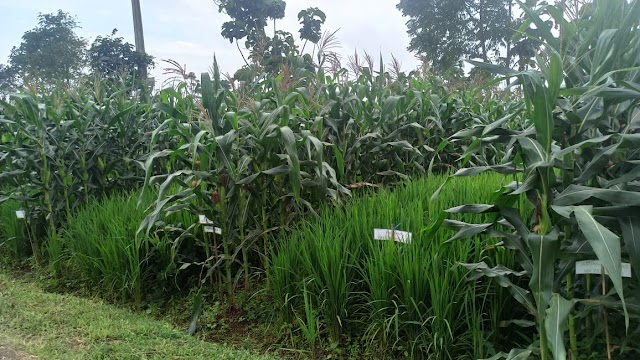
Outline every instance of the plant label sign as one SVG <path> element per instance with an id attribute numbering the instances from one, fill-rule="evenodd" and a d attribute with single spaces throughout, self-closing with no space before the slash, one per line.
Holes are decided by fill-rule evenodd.
<path id="1" fill-rule="evenodd" d="M 412 237 L 412 233 L 408 232 L 389 229 L 374 229 L 374 240 L 392 240 L 396 242 L 407 243 L 405 244 L 411 243 Z"/>
<path id="2" fill-rule="evenodd" d="M 217 227 L 209 226 L 205 226 L 204 229 L 205 233 L 214 233 L 220 235 L 222 234 L 222 229 Z"/>
<path id="3" fill-rule="evenodd" d="M 587 260 L 583 261 L 576 261 L 576 274 L 602 274 L 602 266 L 600 261 L 596 260 Z M 622 263 L 622 277 L 631 277 L 631 265 L 628 263 Z"/>
<path id="4" fill-rule="evenodd" d="M 199 223 L 203 225 L 212 225 L 213 223 L 212 221 L 208 219 L 205 215 L 199 215 Z"/>
<path id="5" fill-rule="evenodd" d="M 23 210 L 17 210 L 16 212 L 15 210 L 16 217 L 19 219 L 25 219 L 26 215 L 26 212 Z"/>

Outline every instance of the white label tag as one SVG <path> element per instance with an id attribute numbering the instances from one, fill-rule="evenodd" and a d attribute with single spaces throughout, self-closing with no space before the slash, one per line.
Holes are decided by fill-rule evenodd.
<path id="1" fill-rule="evenodd" d="M 602 274 L 601 266 L 601 262 L 597 260 L 586 260 L 582 261 L 576 261 L 576 274 Z M 631 277 L 631 265 L 628 263 L 622 263 L 622 269 L 621 273 L 622 277 Z"/>
<path id="2" fill-rule="evenodd" d="M 26 215 L 25 211 L 23 210 L 17 210 L 16 212 L 15 210 L 16 216 L 19 219 L 25 219 Z"/>
<path id="3" fill-rule="evenodd" d="M 213 223 L 212 221 L 208 219 L 205 215 L 199 215 L 199 223 L 205 225 L 212 225 Z"/>
<path id="4" fill-rule="evenodd" d="M 408 232 L 388 229 L 374 229 L 374 240 L 393 240 L 397 242 L 406 243 L 411 243 L 412 237 L 412 233 Z"/>
<path id="5" fill-rule="evenodd" d="M 222 234 L 222 229 L 217 227 L 209 226 L 205 226 L 204 229 L 205 233 L 214 233 L 220 235 Z"/>

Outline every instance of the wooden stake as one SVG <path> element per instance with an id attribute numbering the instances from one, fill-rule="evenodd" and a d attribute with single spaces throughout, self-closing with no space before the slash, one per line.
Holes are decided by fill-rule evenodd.
<path id="1" fill-rule="evenodd" d="M 608 360 L 612 360 L 612 358 L 610 340 L 608 324 L 608 314 L 606 308 L 603 307 L 604 326 L 606 343 L 607 350 L 607 354 Z M 606 281 L 605 270 L 603 266 L 601 266 L 602 286 L 602 295 L 605 296 L 606 294 Z"/>

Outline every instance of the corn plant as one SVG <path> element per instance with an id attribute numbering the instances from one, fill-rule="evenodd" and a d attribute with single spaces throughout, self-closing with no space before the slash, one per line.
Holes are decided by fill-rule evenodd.
<path id="1" fill-rule="evenodd" d="M 266 268 L 270 265 L 264 258 L 271 250 L 275 235 L 306 213 L 315 213 L 318 206 L 327 203 L 337 204 L 350 195 L 350 188 L 394 183 L 431 171 L 446 171 L 460 160 L 468 143 L 445 141 L 449 136 L 471 124 L 489 122 L 494 115 L 517 105 L 488 101 L 485 109 L 473 107 L 470 94 L 464 99 L 427 80 L 407 84 L 391 82 L 383 65 L 375 72 L 367 67 L 355 81 L 342 81 L 339 76 L 327 77 L 321 69 L 318 73 L 286 68 L 276 77 L 257 77 L 254 82 L 235 84 L 229 89 L 222 80 L 215 63 L 212 74 L 203 74 L 198 92 L 185 92 L 178 89 L 163 89 L 154 108 L 154 115 L 161 124 L 153 133 L 150 152 L 145 161 L 146 186 L 159 186 L 159 197 L 140 229 L 150 234 L 163 214 L 185 210 L 195 215 L 206 215 L 223 233 L 205 239 L 200 255 L 182 265 L 205 264 L 206 274 L 224 280 L 226 292 L 232 297 L 234 284 L 241 281 L 245 289 L 250 286 L 252 271 L 256 264 Z M 466 160 L 474 164 L 495 161 L 499 148 L 491 155 L 491 149 Z M 168 197 L 165 190 L 173 184 L 179 184 L 183 191 Z M 171 144 L 164 148 L 154 144 Z"/>
<path id="2" fill-rule="evenodd" d="M 98 81 L 83 83 L 72 89 L 59 89 L 51 93 L 43 94 L 28 91 L 11 95 L 9 101 L 0 103 L 3 109 L 0 124 L 2 139 L 0 146 L 0 174 L 6 187 L 0 202 L 10 198 L 20 203 L 27 213 L 27 222 L 34 255 L 39 261 L 41 243 L 49 234 L 53 235 L 79 207 L 115 191 L 138 186 L 144 179 L 142 169 L 137 162 L 145 158 L 151 130 L 156 127 L 152 119 L 148 118 L 149 104 L 132 97 L 127 88 L 107 93 L 107 84 Z"/>
<path id="3" fill-rule="evenodd" d="M 586 6 L 578 19 L 566 20 L 561 6 L 546 5 L 533 9 L 521 4 L 529 19 L 522 29 L 533 23 L 541 31 L 544 50 L 538 57 L 536 71 L 517 72 L 486 64 L 475 65 L 500 73 L 506 78 L 515 77 L 524 90 L 527 124 L 520 130 L 507 130 L 502 124 L 511 120 L 508 115 L 493 124 L 473 127 L 458 136 L 472 136 L 480 146 L 487 144 L 505 144 L 512 149 L 501 166 L 470 167 L 459 171 L 454 176 L 470 176 L 486 171 L 522 173 L 522 178 L 504 188 L 502 196 L 490 204 L 465 205 L 449 209 L 451 213 L 494 214 L 492 221 L 481 224 L 453 224 L 461 230 L 455 238 L 484 234 L 502 239 L 504 247 L 515 251 L 519 260 L 519 268 L 490 267 L 482 263 L 464 265 L 473 271 L 472 280 L 486 275 L 509 290 L 536 322 L 539 336 L 536 346 L 502 355 L 508 358 L 525 358 L 535 353 L 542 359 L 568 359 L 565 332 L 568 327 L 571 359 L 577 359 L 593 350 L 591 343 L 580 349 L 577 335 L 596 331 L 590 320 L 578 321 L 585 317 L 599 316 L 592 309 L 604 307 L 604 331 L 605 348 L 602 352 L 612 358 L 612 347 L 606 311 L 622 314 L 624 328 L 629 330 L 629 312 L 637 308 L 637 304 L 624 297 L 628 290 L 621 276 L 622 257 L 630 260 L 635 272 L 639 271 L 637 230 L 640 223 L 635 216 L 638 196 L 637 148 L 639 139 L 636 133 L 639 95 L 638 89 L 640 49 L 640 1 L 602 0 Z M 576 259 L 599 259 L 603 268 L 600 287 L 594 287 L 589 276 L 574 277 Z M 521 218 L 513 201 L 525 193 L 536 210 L 531 218 Z M 561 30 L 559 35 L 552 32 L 552 25 L 542 20 L 547 15 Z M 529 290 L 517 285 L 514 279 L 529 279 Z M 613 285 L 614 293 L 606 291 L 609 282 Z M 511 230 L 500 229 L 506 224 Z"/>

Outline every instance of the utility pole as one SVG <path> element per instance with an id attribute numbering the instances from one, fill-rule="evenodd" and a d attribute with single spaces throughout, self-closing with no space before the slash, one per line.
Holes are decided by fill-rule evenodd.
<path id="1" fill-rule="evenodd" d="M 146 53 L 145 49 L 143 28 L 142 21 L 140 2 L 140 0 L 131 0 L 132 5 L 133 21 L 134 25 L 135 41 L 136 51 L 143 53 Z M 142 79 L 147 79 L 147 69 L 146 64 L 139 67 L 140 75 Z"/>

